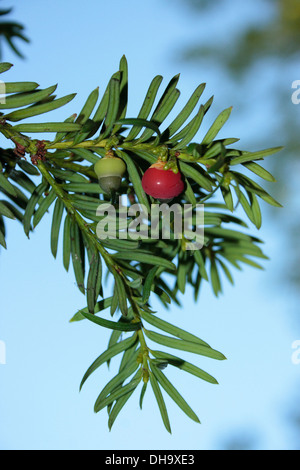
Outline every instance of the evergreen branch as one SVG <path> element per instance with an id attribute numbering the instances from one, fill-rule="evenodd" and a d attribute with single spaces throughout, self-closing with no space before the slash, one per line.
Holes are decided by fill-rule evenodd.
<path id="1" fill-rule="evenodd" d="M 260 247 L 261 239 L 246 233 L 247 223 L 233 214 L 240 204 L 248 220 L 259 230 L 262 223 L 260 200 L 275 206 L 281 206 L 266 190 L 242 171 L 247 170 L 266 181 L 274 181 L 274 177 L 256 162 L 277 152 L 279 148 L 248 152 L 230 148 L 239 139 L 232 138 L 216 139 L 231 114 L 232 107 L 225 109 L 215 120 L 200 143 L 194 142 L 214 99 L 198 105 L 206 84 L 199 85 L 188 101 L 164 129 L 166 119 L 174 109 L 180 94 L 178 88 L 179 74 L 172 78 L 162 94 L 158 96 L 162 76 L 157 76 L 151 82 L 137 117 L 126 118 L 128 103 L 128 70 L 126 58 L 122 56 L 118 71 L 113 74 L 98 105 L 99 87 L 90 93 L 78 114 L 73 114 L 61 122 L 22 122 L 28 118 L 48 113 L 71 102 L 74 94 L 55 99 L 56 85 L 41 90 L 35 82 L 7 82 L 6 102 L 1 104 L 0 132 L 13 144 L 14 148 L 0 151 L 0 190 L 6 199 L 0 202 L 0 244 L 6 248 L 5 218 L 16 219 L 22 223 L 27 237 L 51 209 L 50 250 L 57 257 L 59 235 L 63 237 L 63 265 L 68 272 L 71 260 L 77 285 L 86 298 L 86 306 L 74 315 L 70 321 L 85 320 L 112 331 L 108 346 L 86 371 L 80 386 L 102 365 L 121 355 L 119 371 L 102 389 L 95 403 L 95 412 L 107 407 L 109 415 L 108 425 L 110 429 L 120 411 L 141 382 L 140 408 L 149 382 L 153 391 L 166 429 L 172 432 L 161 386 L 191 419 L 199 423 L 198 417 L 161 370 L 170 364 L 212 384 L 217 380 L 197 366 L 169 353 L 150 348 L 146 341 L 217 360 L 224 360 L 225 356 L 197 336 L 158 317 L 151 307 L 152 295 L 157 296 L 165 308 L 174 303 L 180 306 L 180 297 L 185 295 L 187 283 L 192 287 L 197 301 L 202 281 L 208 282 L 217 297 L 222 291 L 222 274 L 233 284 L 232 268 L 241 269 L 241 264 L 261 268 L 259 262 L 268 259 Z M 142 177 L 153 163 L 181 177 L 184 189 L 175 199 L 179 206 L 192 205 L 191 226 L 197 226 L 196 208 L 205 202 L 203 249 L 188 251 L 189 241 L 186 233 L 178 240 L 173 213 L 166 219 L 160 212 L 157 224 L 159 237 L 152 237 L 151 230 L 144 236 L 131 237 L 129 229 L 136 220 L 130 209 L 124 216 L 117 202 L 118 196 L 126 196 L 131 210 L 137 202 L 149 212 L 161 199 L 145 192 Z M 101 185 L 102 175 L 96 171 L 98 164 L 113 162 L 124 169 L 117 189 L 110 192 Z M 97 232 L 98 225 L 110 221 L 99 209 L 111 207 L 116 229 L 115 237 L 102 239 Z M 109 297 L 104 297 L 103 286 L 106 277 L 112 277 L 113 285 Z M 53 138 L 38 140 L 27 134 L 54 134 Z M 119 312 L 119 319 L 115 321 L 103 317 L 107 312 L 111 317 Z M 8 71 L 12 64 L 2 63 L 0 72 Z M 146 326 L 147 322 L 159 331 L 150 331 Z M 169 229 L 169 238 L 164 238 L 164 229 Z M 24 159 L 27 153 L 32 163 Z M 152 229 L 152 219 L 146 227 Z M 157 98 L 159 103 L 152 109 Z M 129 334 L 125 339 L 120 334 Z"/>

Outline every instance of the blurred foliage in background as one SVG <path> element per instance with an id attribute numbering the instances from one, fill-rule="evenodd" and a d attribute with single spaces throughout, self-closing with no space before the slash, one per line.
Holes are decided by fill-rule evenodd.
<path id="1" fill-rule="evenodd" d="M 19 57 L 24 58 L 23 54 L 19 48 L 15 43 L 15 39 L 17 38 L 17 42 L 21 41 L 29 43 L 29 39 L 24 35 L 24 26 L 18 22 L 12 21 L 6 19 L 6 15 L 9 15 L 14 9 L 11 8 L 7 9 L 0 9 L 0 62 L 3 58 L 2 44 L 7 44 L 11 50 Z"/>
<path id="2" fill-rule="evenodd" d="M 230 41 L 231 36 L 228 37 L 230 47 L 225 48 L 223 43 L 219 43 L 218 45 L 206 44 L 193 45 L 183 53 L 183 57 L 188 60 L 198 61 L 204 59 L 208 59 L 219 62 L 229 71 L 237 77 L 241 77 L 246 73 L 255 65 L 258 60 L 262 60 L 265 65 L 273 58 L 278 61 L 285 61 L 299 54 L 300 28 L 300 2 L 297 0 L 264 0 L 263 2 L 255 0 L 254 4 L 257 3 L 257 12 L 258 20 L 253 24 L 249 24 L 247 28 L 241 31 L 238 38 L 234 37 L 236 33 L 232 32 L 232 37 L 233 41 Z M 215 9 L 216 5 L 228 4 L 228 8 L 235 8 L 235 2 L 229 2 L 226 0 L 212 0 L 208 1 L 198 0 L 185 0 L 185 3 L 197 9 L 203 14 L 203 9 Z M 262 22 L 260 18 L 261 9 L 263 4 L 268 7 L 270 11 L 266 22 Z"/>

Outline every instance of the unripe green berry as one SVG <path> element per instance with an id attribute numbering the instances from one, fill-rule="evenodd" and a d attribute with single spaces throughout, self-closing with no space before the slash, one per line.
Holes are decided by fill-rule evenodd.
<path id="1" fill-rule="evenodd" d="M 117 157 L 112 156 L 108 156 L 98 160 L 94 166 L 94 170 L 98 178 L 99 184 L 103 191 L 109 194 L 119 189 L 121 184 L 122 178 L 126 170 L 126 165 L 123 160 Z"/>

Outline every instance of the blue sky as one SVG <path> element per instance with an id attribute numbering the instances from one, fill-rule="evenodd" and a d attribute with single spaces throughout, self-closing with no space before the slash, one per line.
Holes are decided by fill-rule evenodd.
<path id="1" fill-rule="evenodd" d="M 0 261 L 1 301 L 0 338 L 6 345 L 6 365 L 0 365 L 0 449 L 159 449 L 216 449 L 224 447 L 232 437 L 244 435 L 257 440 L 257 446 L 266 449 L 288 449 L 293 443 L 287 415 L 292 405 L 300 374 L 300 367 L 291 363 L 292 342 L 300 338 L 299 328 L 293 317 L 294 303 L 288 287 L 280 285 L 277 274 L 281 261 L 278 254 L 282 248 L 282 238 L 271 223 L 269 214 L 263 205 L 264 223 L 259 235 L 265 242 L 265 250 L 270 257 L 264 272 L 245 268 L 244 273 L 236 273 L 234 288 L 225 282 L 224 295 L 216 300 L 208 284 L 204 287 L 198 303 L 194 303 L 188 291 L 182 301 L 184 307 L 165 312 L 157 305 L 163 318 L 196 333 L 226 355 L 227 361 L 219 363 L 201 357 L 195 362 L 218 379 L 219 386 L 209 385 L 183 373 L 167 373 L 201 419 L 202 425 L 194 424 L 166 397 L 173 432 L 171 436 L 165 431 L 151 392 L 146 395 L 142 413 L 138 407 L 138 395 L 133 396 L 118 418 L 112 431 L 108 432 L 106 410 L 94 415 L 93 405 L 98 393 L 112 375 L 117 362 L 109 372 L 105 366 L 92 376 L 79 394 L 78 388 L 83 373 L 106 346 L 110 333 L 89 323 L 70 324 L 69 319 L 85 302 L 83 296 L 77 291 L 72 273 L 64 272 L 60 256 L 55 261 L 50 254 L 49 225 L 51 215 L 45 217 L 34 234 L 27 241 L 20 225 L 8 223 L 8 251 L 1 250 Z M 165 85 L 176 73 L 181 72 L 180 86 L 182 105 L 200 82 L 207 82 L 206 97 L 215 96 L 215 104 L 208 118 L 209 124 L 221 109 L 236 103 L 226 100 L 226 92 L 231 86 L 221 75 L 215 76 L 209 68 L 202 71 L 176 60 L 176 52 L 197 37 L 198 32 L 210 34 L 211 26 L 200 20 L 179 2 L 152 0 L 109 1 L 88 0 L 83 4 L 77 0 L 43 2 L 28 0 L 15 4 L 14 18 L 25 24 L 31 45 L 20 45 L 27 58 L 24 62 L 6 50 L 5 60 L 16 64 L 5 78 L 11 80 L 35 80 L 44 88 L 58 82 L 58 96 L 77 92 L 76 98 L 63 109 L 53 112 L 53 120 L 63 119 L 80 109 L 90 91 L 98 85 L 103 92 L 112 73 L 117 70 L 120 58 L 125 53 L 129 64 L 129 117 L 137 113 L 151 79 L 157 74 L 163 75 Z M 243 136 L 246 142 L 249 136 L 235 115 L 225 129 L 226 136 Z M 224 34 L 224 14 L 218 9 L 213 20 L 221 38 Z M 243 21 L 255 18 L 256 13 L 248 1 Z M 234 26 L 236 20 L 232 17 L 227 20 Z M 14 4 L 3 1 L 3 7 Z"/>

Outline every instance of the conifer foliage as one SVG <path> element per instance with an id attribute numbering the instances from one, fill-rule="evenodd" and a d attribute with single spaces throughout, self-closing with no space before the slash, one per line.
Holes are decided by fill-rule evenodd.
<path id="1" fill-rule="evenodd" d="M 136 117 L 126 116 L 129 91 L 127 62 L 124 55 L 101 96 L 99 87 L 88 95 L 84 107 L 61 122 L 53 121 L 54 111 L 71 102 L 75 95 L 56 97 L 56 85 L 41 89 L 35 82 L 12 82 L 8 81 L 11 64 L 1 62 L 0 71 L 6 94 L 0 105 L 0 131 L 7 140 L 7 148 L 0 148 L 0 244 L 6 249 L 6 219 L 17 219 L 23 226 L 25 235 L 29 237 L 45 216 L 49 221 L 49 247 L 55 258 L 61 249 L 63 266 L 74 278 L 85 299 L 85 306 L 72 315 L 71 322 L 88 321 L 99 327 L 110 330 L 107 349 L 94 360 L 83 376 L 80 389 L 92 373 L 118 356 L 120 361 L 118 372 L 98 393 L 94 407 L 96 413 L 107 407 L 110 430 L 119 413 L 135 391 L 139 392 L 141 409 L 146 391 L 152 388 L 165 428 L 172 432 L 165 400 L 166 392 L 187 416 L 198 423 L 199 418 L 168 377 L 169 368 L 179 369 L 215 385 L 217 380 L 197 365 L 184 359 L 184 352 L 194 353 L 196 362 L 201 355 L 215 360 L 225 360 L 225 355 L 198 337 L 196 330 L 191 333 L 164 320 L 162 312 L 153 312 L 152 305 L 155 296 L 165 309 L 181 303 L 187 286 L 191 287 L 197 303 L 202 283 L 209 283 L 217 297 L 222 291 L 224 276 L 233 284 L 233 270 L 249 265 L 259 269 L 267 258 L 261 249 L 262 241 L 249 232 L 248 224 L 259 230 L 262 222 L 260 202 L 281 206 L 258 181 L 273 182 L 274 178 L 261 164 L 265 157 L 275 154 L 281 148 L 274 148 L 252 152 L 236 149 L 237 138 L 220 138 L 219 134 L 232 112 L 231 106 L 214 119 L 206 132 L 202 132 L 201 126 L 213 103 L 213 98 L 202 101 L 205 84 L 200 84 L 184 105 L 180 105 L 179 76 L 174 76 L 161 91 L 163 77 L 156 75 L 146 88 L 146 94 Z M 143 190 L 142 180 L 144 173 L 156 162 L 163 163 L 165 169 L 180 173 L 185 188 L 173 201 L 181 205 L 190 204 L 193 208 L 204 203 L 204 244 L 202 249 L 188 250 L 186 238 L 177 239 L 174 235 L 174 224 L 170 218 L 170 239 L 145 237 L 133 240 L 131 236 L 101 239 L 97 236 L 97 226 L 104 217 L 98 211 L 103 205 L 113 204 L 119 221 L 117 200 L 119 196 L 126 198 L 129 206 L 138 203 L 150 210 L 158 201 Z M 101 187 L 94 167 L 100 159 L 117 158 L 122 160 L 122 174 L 113 191 L 105 192 Z M 235 213 L 238 207 L 242 207 L 245 216 L 242 220 Z M 130 225 L 134 218 L 127 212 L 126 225 Z M 106 287 L 105 278 L 110 280 L 111 291 Z"/>

